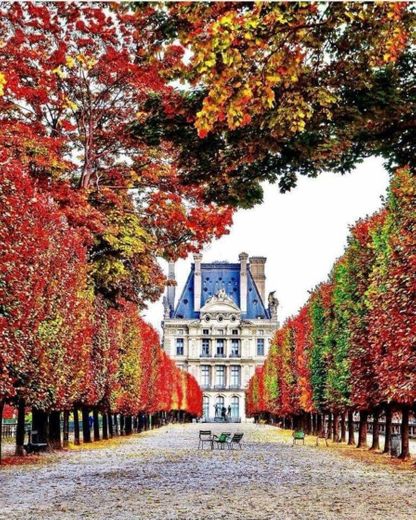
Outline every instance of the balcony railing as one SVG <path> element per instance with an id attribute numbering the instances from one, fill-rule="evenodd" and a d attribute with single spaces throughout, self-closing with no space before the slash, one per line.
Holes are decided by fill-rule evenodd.
<path id="1" fill-rule="evenodd" d="M 223 353 L 216 353 L 215 356 L 215 358 L 225 358 L 225 354 Z"/>
<path id="2" fill-rule="evenodd" d="M 208 391 L 213 390 L 211 391 L 225 390 L 238 391 L 242 391 L 243 389 L 240 382 L 240 384 L 232 384 L 228 385 L 224 384 L 218 384 L 214 385 L 208 384 L 201 384 L 200 386 L 202 390 Z"/>
<path id="3" fill-rule="evenodd" d="M 208 352 L 202 352 L 200 355 L 201 358 L 207 358 L 211 357 L 211 354 Z"/>
<path id="4" fill-rule="evenodd" d="M 230 357 L 231 358 L 241 358 L 241 353 L 239 352 L 231 352 Z"/>

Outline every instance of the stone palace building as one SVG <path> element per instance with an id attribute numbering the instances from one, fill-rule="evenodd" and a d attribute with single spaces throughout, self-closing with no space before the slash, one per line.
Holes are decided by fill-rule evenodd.
<path id="1" fill-rule="evenodd" d="M 221 410 L 225 408 L 228 420 L 245 421 L 245 389 L 257 366 L 262 365 L 267 355 L 271 337 L 278 325 L 277 314 L 278 302 L 273 293 L 269 294 L 266 307 L 265 290 L 265 269 L 266 257 L 248 257 L 247 253 L 240 253 L 238 263 L 219 262 L 202 263 L 202 254 L 196 254 L 186 284 L 179 299 L 175 305 L 175 280 L 174 263 L 169 264 L 168 277 L 171 281 L 164 299 L 163 348 L 176 362 L 177 366 L 190 372 L 197 380 L 203 390 L 203 408 L 204 420 L 212 421 L 221 414 Z"/>

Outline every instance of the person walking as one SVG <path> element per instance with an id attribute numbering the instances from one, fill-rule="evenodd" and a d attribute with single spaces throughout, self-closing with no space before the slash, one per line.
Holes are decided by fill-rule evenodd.
<path id="1" fill-rule="evenodd" d="M 226 410 L 225 406 L 223 406 L 221 412 L 222 417 L 225 423 L 226 419 Z"/>

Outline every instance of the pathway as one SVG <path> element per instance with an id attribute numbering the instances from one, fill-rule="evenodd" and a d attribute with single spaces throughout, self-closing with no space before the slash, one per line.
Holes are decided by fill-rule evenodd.
<path id="1" fill-rule="evenodd" d="M 228 426 L 229 431 L 243 430 L 245 443 L 243 451 L 196 450 L 199 424 L 170 426 L 125 439 L 120 443 L 103 447 L 70 452 L 45 464 L 4 468 L 0 472 L 0 519 L 40 519 L 55 520 L 77 519 L 136 520 L 159 519 L 220 520 L 304 519 L 313 520 L 348 519 L 387 520 L 412 519 L 416 518 L 416 472 L 372 464 L 366 464 L 342 456 L 337 450 L 304 446 L 291 447 L 286 433 L 271 427 L 248 424 Z M 221 427 L 213 424 L 213 429 L 220 431 Z"/>

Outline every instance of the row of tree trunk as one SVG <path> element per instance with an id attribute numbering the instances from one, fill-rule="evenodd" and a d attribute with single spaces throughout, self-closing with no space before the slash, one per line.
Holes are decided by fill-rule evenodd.
<path id="1" fill-rule="evenodd" d="M 255 420 L 264 420 L 272 424 L 279 423 L 284 429 L 302 430 L 306 433 L 333 440 L 333 442 L 343 442 L 361 448 L 368 447 L 367 440 L 369 418 L 370 414 L 372 418 L 372 442 L 369 450 L 380 451 L 380 418 L 382 414 L 385 418 L 385 441 L 382 453 L 390 453 L 392 440 L 392 407 L 387 406 L 370 411 L 360 411 L 359 415 L 358 436 L 358 441 L 355 440 L 355 426 L 353 418 L 353 411 L 338 413 L 305 413 L 282 417 L 278 417 L 267 413 L 257 416 Z M 410 457 L 409 438 L 409 425 L 410 407 L 400 407 L 401 419 L 400 428 L 401 448 L 399 458 L 406 459 Z"/>
<path id="2" fill-rule="evenodd" d="M 71 412 L 73 417 L 73 441 L 75 445 L 81 445 L 81 438 L 83 443 L 90 443 L 94 441 L 105 440 L 121 435 L 128 435 L 159 427 L 171 422 L 188 422 L 193 419 L 190 415 L 182 411 L 160 412 L 149 414 L 144 412 L 134 416 L 102 411 L 95 407 L 78 406 L 72 410 L 47 412 L 33 408 L 31 430 L 32 442 L 48 444 L 48 450 L 58 450 L 69 446 L 70 422 Z M 26 407 L 24 401 L 20 400 L 18 404 L 18 411 L 16 435 L 16 444 L 15 455 L 22 456 L 25 452 L 24 447 L 26 443 L 25 420 Z"/>

